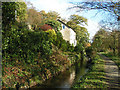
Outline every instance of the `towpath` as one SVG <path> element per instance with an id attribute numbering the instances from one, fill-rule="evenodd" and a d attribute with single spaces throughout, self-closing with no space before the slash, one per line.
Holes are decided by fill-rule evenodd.
<path id="1" fill-rule="evenodd" d="M 104 67 L 106 75 L 107 82 L 109 86 L 109 88 L 113 88 L 118 89 L 120 90 L 120 71 L 117 66 L 114 62 L 115 61 L 113 61 L 107 57 L 103 55 L 99 54 L 104 60 L 105 62 L 105 67 Z"/>

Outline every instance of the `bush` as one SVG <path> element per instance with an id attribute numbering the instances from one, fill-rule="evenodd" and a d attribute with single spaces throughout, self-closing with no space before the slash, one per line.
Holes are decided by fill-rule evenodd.
<path id="1" fill-rule="evenodd" d="M 53 28 L 52 30 L 50 29 L 45 32 L 48 34 L 48 37 L 50 40 L 51 41 L 55 44 L 55 42 L 57 38 L 56 32 L 55 32 Z"/>
<path id="2" fill-rule="evenodd" d="M 12 29 L 11 27 L 11 31 L 8 31 L 6 35 L 3 35 L 2 41 L 3 41 L 2 45 L 3 51 L 2 49 L 3 53 L 3 59 L 9 58 L 11 59 L 15 58 L 14 59 L 16 58 L 20 60 L 31 61 L 29 62 L 34 61 L 34 57 L 35 59 L 40 51 L 41 55 L 41 57 L 46 58 L 48 58 L 52 53 L 52 42 L 48 37 L 47 33 L 43 31 L 39 32 L 32 32 L 28 30 L 23 29 L 25 30 L 20 29 L 22 30 L 20 30 L 13 27 Z"/>
<path id="3" fill-rule="evenodd" d="M 61 42 L 63 40 L 62 35 L 59 31 L 55 33 L 57 34 L 56 38 L 57 36 L 56 41 L 54 44 L 55 45 L 59 48 L 60 48 Z"/>
<path id="4" fill-rule="evenodd" d="M 44 25 L 39 28 L 43 30 L 44 31 L 46 31 L 53 28 L 49 25 L 47 24 Z"/>
<path id="5" fill-rule="evenodd" d="M 55 45 L 60 49 L 63 51 L 72 51 L 70 52 L 74 51 L 74 47 L 72 45 L 71 46 L 69 42 L 64 40 L 62 35 L 59 30 L 58 32 L 57 30 L 56 37 L 57 37 L 55 42 L 54 45 Z"/>
<path id="6" fill-rule="evenodd" d="M 55 20 L 51 19 L 49 21 L 48 19 L 45 23 L 49 25 L 54 29 L 57 31 L 59 31 L 60 28 L 61 30 L 61 23 Z"/>
<path id="7" fill-rule="evenodd" d="M 93 53 L 91 52 L 93 52 L 93 48 L 91 47 L 87 47 L 86 49 L 86 53 L 89 58 L 91 58 L 91 57 Z"/>

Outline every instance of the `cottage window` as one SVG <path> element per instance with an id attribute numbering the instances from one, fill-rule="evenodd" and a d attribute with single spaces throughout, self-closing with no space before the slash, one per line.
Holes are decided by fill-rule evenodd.
<path id="1" fill-rule="evenodd" d="M 65 29 L 65 25 L 63 25 L 63 29 Z"/>

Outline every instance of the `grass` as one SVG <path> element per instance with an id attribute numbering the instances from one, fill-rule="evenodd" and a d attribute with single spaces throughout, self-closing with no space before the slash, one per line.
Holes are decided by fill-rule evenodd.
<path id="1" fill-rule="evenodd" d="M 119 69 L 120 69 L 120 57 L 116 56 L 114 56 L 112 52 L 101 52 L 101 54 L 106 56 L 115 62 Z"/>
<path id="2" fill-rule="evenodd" d="M 106 88 L 109 86 L 107 84 L 105 75 L 104 70 L 104 60 L 101 59 L 100 56 L 97 55 L 97 57 L 96 55 L 92 62 L 93 64 L 89 70 L 87 74 L 86 74 L 78 81 L 71 87 L 73 88 Z"/>

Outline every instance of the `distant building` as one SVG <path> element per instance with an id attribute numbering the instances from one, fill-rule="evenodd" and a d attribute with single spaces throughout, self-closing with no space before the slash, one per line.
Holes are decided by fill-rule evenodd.
<path id="1" fill-rule="evenodd" d="M 61 23 L 62 29 L 60 31 L 62 34 L 64 40 L 69 41 L 72 46 L 73 43 L 73 46 L 76 46 L 77 43 L 76 38 L 76 33 L 66 24 L 60 20 L 57 20 Z"/>

